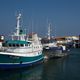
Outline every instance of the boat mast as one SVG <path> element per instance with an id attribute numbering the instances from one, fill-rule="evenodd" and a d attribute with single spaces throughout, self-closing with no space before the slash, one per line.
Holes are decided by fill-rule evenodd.
<path id="1" fill-rule="evenodd" d="M 19 12 L 19 15 L 17 17 L 17 22 L 16 31 L 16 35 L 19 36 L 20 30 L 20 22 L 21 14 Z"/>
<path id="2" fill-rule="evenodd" d="M 50 41 L 50 35 L 51 31 L 50 26 L 51 28 L 51 24 L 49 22 L 48 33 L 48 38 Z"/>
<path id="3" fill-rule="evenodd" d="M 17 17 L 16 30 L 16 31 L 12 36 L 12 40 L 21 40 L 25 41 L 26 40 L 25 36 L 26 38 L 26 33 L 23 33 L 23 30 L 19 28 L 21 27 L 20 24 L 21 14 L 19 13 Z M 25 32 L 26 32 L 26 31 L 25 30 Z"/>

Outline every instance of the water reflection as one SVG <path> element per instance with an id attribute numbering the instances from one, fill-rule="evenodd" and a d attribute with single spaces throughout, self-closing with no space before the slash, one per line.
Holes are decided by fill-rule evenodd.
<path id="1" fill-rule="evenodd" d="M 68 56 L 63 58 L 53 59 L 50 60 L 42 64 L 32 67 L 29 69 L 16 70 L 10 71 L 0 71 L 0 80 L 80 80 L 80 49 L 78 50 L 75 49 L 71 51 L 71 55 Z"/>
<path id="2" fill-rule="evenodd" d="M 61 59 L 54 59 L 49 61 L 45 63 L 43 68 L 43 72 L 42 76 L 43 80 L 64 80 L 65 76 L 64 72 L 65 74 L 65 68 L 64 59 L 60 58 Z M 44 75 L 45 75 L 45 76 L 44 77 Z"/>
<path id="3" fill-rule="evenodd" d="M 0 71 L 0 80 L 41 80 L 42 72 L 43 66 L 42 65 L 38 65 L 38 66 L 30 68 L 30 69 L 14 70 L 16 71 L 12 70 L 14 71 Z"/>
<path id="4" fill-rule="evenodd" d="M 80 48 L 79 50 L 77 49 L 73 49 L 70 53 L 70 55 L 62 58 L 50 60 L 44 64 L 42 75 L 42 80 L 77 80 L 75 79 L 80 80 Z"/>

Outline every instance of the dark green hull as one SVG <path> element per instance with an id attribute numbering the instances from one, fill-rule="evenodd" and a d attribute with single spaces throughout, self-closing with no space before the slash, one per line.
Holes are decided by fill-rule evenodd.
<path id="1" fill-rule="evenodd" d="M 18 57 L 7 55 L 0 55 L 0 69 L 4 69 L 17 68 L 27 67 L 42 61 L 43 59 L 43 55 L 39 55 L 34 57 Z"/>

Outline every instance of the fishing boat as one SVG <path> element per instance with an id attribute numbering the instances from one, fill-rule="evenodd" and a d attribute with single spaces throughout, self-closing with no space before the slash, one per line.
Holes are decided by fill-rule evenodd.
<path id="1" fill-rule="evenodd" d="M 58 45 L 56 39 L 53 37 L 51 37 L 51 24 L 49 24 L 47 37 L 46 38 L 42 38 L 41 43 L 42 41 L 43 49 L 43 50 L 45 54 L 48 58 L 61 57 L 66 55 L 66 53 L 65 53 L 67 50 L 65 45 Z"/>
<path id="2" fill-rule="evenodd" d="M 21 19 L 21 14 L 19 13 L 17 17 L 17 21 L 16 32 L 13 33 L 13 35 L 11 35 L 11 39 L 4 42 L 3 47 L 5 49 L 0 52 L 0 69 L 8 69 L 17 68 L 28 67 L 43 61 L 43 56 L 42 49 L 43 51 L 42 45 L 37 34 L 33 34 L 31 38 L 33 39 L 28 39 L 30 38 L 26 37 L 26 33 L 22 30 L 20 25 Z"/>

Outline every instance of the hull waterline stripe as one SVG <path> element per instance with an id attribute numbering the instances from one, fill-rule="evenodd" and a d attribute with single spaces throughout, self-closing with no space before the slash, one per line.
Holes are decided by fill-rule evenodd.
<path id="1" fill-rule="evenodd" d="M 10 53 L 10 52 L 8 53 L 8 52 L 0 52 L 0 54 L 4 54 L 4 55 L 23 56 L 23 57 L 27 57 L 27 56 L 29 57 L 30 56 L 31 57 L 30 55 L 27 55 L 27 54 L 31 54 L 31 53 L 38 52 L 39 51 L 27 52 L 24 54 L 23 53 L 17 53 L 15 54 L 15 53 Z M 42 53 L 42 50 L 41 50 L 41 53 Z M 32 56 L 32 57 L 34 57 Z M 40 51 L 40 50 L 39 50 Z M 35 56 L 35 55 L 34 55 Z"/>
<path id="2" fill-rule="evenodd" d="M 10 64 L 14 65 L 12 64 L 28 64 L 36 62 L 43 59 L 43 57 L 39 59 L 34 61 L 29 62 L 17 63 L 0 63 L 0 66 L 2 64 L 6 64 L 6 65 Z"/>

